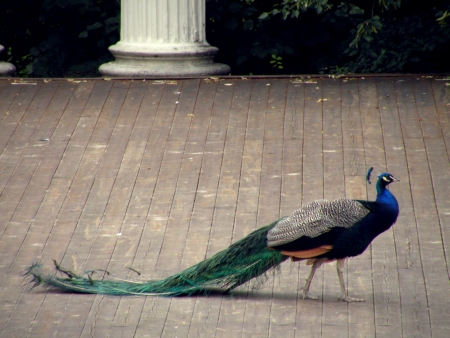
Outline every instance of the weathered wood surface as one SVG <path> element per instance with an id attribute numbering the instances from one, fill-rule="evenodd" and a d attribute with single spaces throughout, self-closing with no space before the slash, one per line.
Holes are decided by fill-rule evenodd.
<path id="1" fill-rule="evenodd" d="M 202 79 L 155 81 L 52 80 L 20 84 L 0 79 L 0 337 L 21 337 L 448 337 L 450 305 L 449 261 L 450 249 L 450 160 L 450 82 L 427 77 L 374 77 L 354 79 L 314 79 L 308 82 L 290 79 Z M 336 302 L 340 290 L 333 263 L 318 270 L 310 290 L 320 295 L 320 301 L 303 300 L 298 290 L 310 271 L 305 265 L 287 262 L 257 290 L 247 285 L 226 296 L 171 298 L 94 296 L 30 289 L 22 275 L 28 265 L 39 260 L 50 272 L 53 258 L 78 271 L 103 269 L 125 277 L 146 279 L 163 278 L 216 253 L 247 234 L 313 199 L 347 197 L 362 199 L 375 197 L 374 186 L 365 184 L 365 171 L 372 165 L 378 172 L 387 170 L 402 180 L 391 187 L 402 208 L 397 224 L 374 241 L 370 248 L 361 256 L 348 260 L 346 276 L 350 295 L 367 299 L 365 303 Z M 139 277 L 129 267 L 142 272 Z"/>

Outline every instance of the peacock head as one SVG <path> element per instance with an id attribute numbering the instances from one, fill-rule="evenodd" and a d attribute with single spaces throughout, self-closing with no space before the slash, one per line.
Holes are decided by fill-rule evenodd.
<path id="1" fill-rule="evenodd" d="M 384 187 L 395 181 L 399 181 L 399 179 L 398 179 L 389 173 L 386 172 L 379 175 L 378 176 L 379 180 L 378 181 L 379 184 Z"/>
<path id="2" fill-rule="evenodd" d="M 396 178 L 392 175 L 389 173 L 385 172 L 378 175 L 378 185 L 386 186 L 393 182 L 398 181 L 400 180 Z M 367 182 L 370 184 L 371 184 L 371 175 L 373 171 L 374 167 L 370 167 L 367 172 L 366 177 Z"/>

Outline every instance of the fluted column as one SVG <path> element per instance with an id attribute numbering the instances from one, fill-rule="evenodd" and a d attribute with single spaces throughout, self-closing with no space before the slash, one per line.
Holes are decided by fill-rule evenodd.
<path id="1" fill-rule="evenodd" d="M 205 37 L 205 0 L 121 0 L 121 40 L 116 44 L 109 47 L 110 52 L 115 56 L 115 61 L 104 64 L 98 69 L 102 74 L 112 76 L 177 76 L 227 74 L 231 70 L 227 65 L 214 63 L 213 58 L 218 49 L 209 45 Z"/>
<path id="2" fill-rule="evenodd" d="M 10 63 L 2 61 L 0 61 L 0 77 L 13 76 L 15 73 L 16 69 L 14 65 Z M 0 47 L 0 55 L 4 50 L 4 48 L 1 44 Z"/>

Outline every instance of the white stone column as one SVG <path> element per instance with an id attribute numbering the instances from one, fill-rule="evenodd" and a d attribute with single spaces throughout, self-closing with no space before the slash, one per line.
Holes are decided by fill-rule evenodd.
<path id="1" fill-rule="evenodd" d="M 14 65 L 10 63 L 2 61 L 0 61 L 0 77 L 13 76 L 15 73 L 16 69 Z M 0 47 L 0 55 L 4 50 L 4 48 L 1 44 Z"/>
<path id="2" fill-rule="evenodd" d="M 111 76 L 135 77 L 146 76 L 186 76 L 227 74 L 231 71 L 228 65 L 214 63 L 213 58 L 218 49 L 209 45 L 205 37 L 205 0 L 121 0 L 121 19 L 120 42 L 108 48 L 116 60 L 102 65 L 98 68 L 101 74 Z"/>

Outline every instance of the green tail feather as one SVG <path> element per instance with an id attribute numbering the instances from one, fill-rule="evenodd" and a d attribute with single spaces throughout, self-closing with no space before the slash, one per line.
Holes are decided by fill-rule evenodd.
<path id="1" fill-rule="evenodd" d="M 166 296 L 189 295 L 200 293 L 208 293 L 217 288 L 226 291 L 231 290 L 258 276 L 262 275 L 272 268 L 277 266 L 288 258 L 277 251 L 268 249 L 266 243 L 267 232 L 278 222 L 274 222 L 253 232 L 246 237 L 235 243 L 226 249 L 203 261 L 177 274 L 171 276 L 163 280 L 142 282 L 103 280 L 95 280 L 90 277 L 83 277 L 61 268 L 55 263 L 57 270 L 66 274 L 69 278 L 64 278 L 43 274 L 38 263 L 29 268 L 26 274 L 32 276 L 32 280 L 35 284 L 74 292 L 116 295 L 155 295 Z"/>

